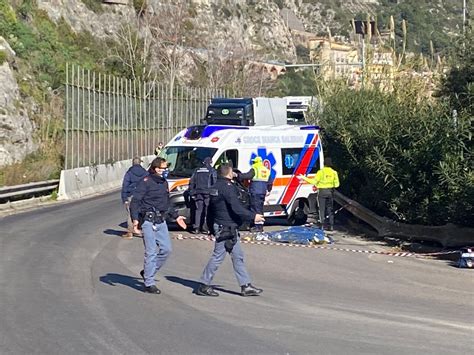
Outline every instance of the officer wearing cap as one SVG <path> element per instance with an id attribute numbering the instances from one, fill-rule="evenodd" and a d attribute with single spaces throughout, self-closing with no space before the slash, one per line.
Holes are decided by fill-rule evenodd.
<path id="1" fill-rule="evenodd" d="M 176 210 L 170 210 L 168 186 L 166 179 L 168 171 L 168 165 L 165 159 L 158 157 L 151 162 L 149 170 L 149 176 L 144 177 L 138 184 L 134 192 L 130 208 L 134 228 L 134 232 L 139 232 L 140 225 L 143 232 L 143 238 L 145 251 L 144 268 L 140 273 L 145 283 L 145 292 L 153 294 L 158 294 L 162 292 L 156 287 L 154 278 L 156 273 L 165 263 L 172 249 L 171 242 L 166 221 L 166 217 L 176 218 L 176 222 L 185 230 L 186 226 L 184 222 L 185 217 L 178 215 Z"/>
<path id="2" fill-rule="evenodd" d="M 247 210 L 238 198 L 237 188 L 232 180 L 233 176 L 232 166 L 224 165 L 219 168 L 219 175 L 216 183 L 214 187 L 218 193 L 214 196 L 211 196 L 209 209 L 210 219 L 213 223 L 213 233 L 216 238 L 212 255 L 202 274 L 200 280 L 201 284 L 196 292 L 198 295 L 215 297 L 219 295 L 211 285 L 212 280 L 219 267 L 223 261 L 227 251 L 231 256 L 235 275 L 241 288 L 241 296 L 253 296 L 258 295 L 264 290 L 254 287 L 251 283 L 250 277 L 246 269 L 244 261 L 244 255 L 240 243 L 239 226 L 245 221 L 264 222 L 263 215 Z"/>
<path id="3" fill-rule="evenodd" d="M 132 159 L 132 166 L 129 168 L 124 176 L 121 193 L 121 198 L 125 208 L 127 217 L 127 233 L 121 236 L 125 239 L 133 239 L 133 226 L 132 221 L 130 215 L 130 203 L 132 198 L 132 194 L 136 187 L 138 182 L 148 175 L 148 172 L 141 165 L 142 161 L 140 157 L 137 156 Z"/>
<path id="4" fill-rule="evenodd" d="M 212 166 L 212 160 L 210 157 L 206 157 L 203 162 L 203 166 L 196 169 L 190 178 L 189 187 L 189 193 L 195 204 L 193 229 L 190 233 L 196 234 L 200 232 L 208 234 L 208 231 L 205 223 L 211 194 L 213 193 L 213 187 L 217 180 L 217 172 Z"/>

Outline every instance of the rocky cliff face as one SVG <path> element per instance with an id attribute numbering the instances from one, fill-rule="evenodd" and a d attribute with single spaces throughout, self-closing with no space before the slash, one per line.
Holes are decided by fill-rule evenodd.
<path id="1" fill-rule="evenodd" d="M 0 167 L 23 159 L 29 153 L 35 150 L 35 145 L 32 138 L 34 127 L 28 116 L 27 111 L 20 106 L 20 98 L 18 86 L 8 62 L 4 62 L 0 67 L 0 161 Z"/>
<path id="2" fill-rule="evenodd" d="M 91 10 L 80 0 L 36 0 L 39 9 L 46 11 L 49 17 L 54 21 L 59 21 L 62 16 L 75 32 L 87 31 L 99 38 L 109 37 L 114 35 L 123 23 L 128 23 L 135 15 L 134 9 L 129 5 L 109 4 L 100 6 L 104 9 L 101 13 L 97 13 Z"/>
<path id="3" fill-rule="evenodd" d="M 192 0 L 186 2 L 188 8 L 190 28 L 184 45 L 193 48 L 194 54 L 205 48 L 216 50 L 233 51 L 243 53 L 253 60 L 263 60 L 294 61 L 296 57 L 296 47 L 289 29 L 324 31 L 328 23 L 334 22 L 334 12 L 326 8 L 333 6 L 329 0 L 313 1 L 290 0 Z M 131 0 L 126 4 L 114 4 L 114 0 L 102 5 L 98 0 L 93 7 L 80 0 L 35 0 L 39 9 L 45 11 L 52 21 L 57 22 L 62 18 L 76 32 L 88 31 L 97 38 L 114 38 L 122 25 L 136 23 L 136 11 Z M 27 110 L 22 107 L 16 81 L 10 66 L 6 61 L 0 67 L 0 166 L 20 160 L 36 148 L 33 139 L 34 124 L 29 120 Z M 375 0 L 340 1 L 342 7 L 353 12 L 366 10 L 378 2 Z M 165 3 L 173 5 L 173 0 L 147 0 L 147 11 L 159 14 L 159 8 Z M 187 58 L 189 63 L 182 73 L 185 81 L 194 70 L 191 58 Z"/>

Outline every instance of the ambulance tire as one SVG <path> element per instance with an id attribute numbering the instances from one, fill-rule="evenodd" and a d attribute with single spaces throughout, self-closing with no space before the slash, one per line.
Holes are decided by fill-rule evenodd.
<path id="1" fill-rule="evenodd" d="M 306 223 L 308 217 L 306 213 L 305 212 L 306 203 L 305 203 L 304 199 L 299 199 L 295 202 L 296 206 L 288 219 L 289 223 L 292 225 L 302 225 Z"/>

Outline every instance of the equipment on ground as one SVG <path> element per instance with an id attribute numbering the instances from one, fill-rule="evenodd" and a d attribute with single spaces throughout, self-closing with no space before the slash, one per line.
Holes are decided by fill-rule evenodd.
<path id="1" fill-rule="evenodd" d="M 460 257 L 458 263 L 458 267 L 461 268 L 473 268 L 474 266 L 474 248 L 468 247 L 470 248 L 462 248 L 460 251 Z"/>

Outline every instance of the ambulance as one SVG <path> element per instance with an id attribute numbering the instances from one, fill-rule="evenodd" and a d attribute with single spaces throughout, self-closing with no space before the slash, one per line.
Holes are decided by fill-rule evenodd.
<path id="1" fill-rule="evenodd" d="M 232 163 L 234 169 L 243 172 L 247 172 L 251 169 L 252 159 L 259 155 L 263 160 L 265 166 L 270 169 L 273 182 L 273 188 L 271 192 L 266 198 L 264 209 L 264 216 L 269 217 L 286 216 L 293 224 L 300 224 L 305 222 L 308 212 L 315 212 L 315 203 L 309 203 L 308 197 L 315 194 L 314 186 L 300 181 L 297 177 L 300 173 L 312 177 L 323 165 L 323 150 L 318 126 L 283 125 L 275 126 L 250 126 L 216 125 L 212 124 L 192 126 L 181 131 L 168 143 L 159 155 L 169 162 L 169 173 L 168 178 L 171 204 L 184 216 L 189 216 L 188 204 L 185 197 L 188 189 L 189 179 L 196 168 L 202 166 L 203 159 L 210 156 L 215 167 L 228 162 Z"/>

